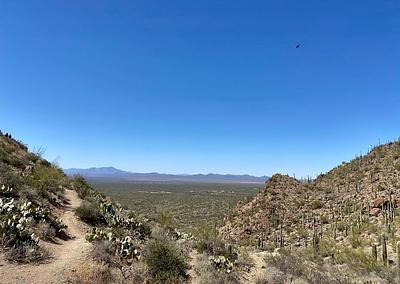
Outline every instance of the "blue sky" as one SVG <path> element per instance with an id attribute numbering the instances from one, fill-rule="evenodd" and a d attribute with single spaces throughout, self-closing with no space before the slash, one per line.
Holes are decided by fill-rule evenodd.
<path id="1" fill-rule="evenodd" d="M 300 176 L 315 175 L 368 150 L 370 145 L 400 137 L 400 4 L 399 0 L 333 1 L 214 1 L 56 1 L 0 1 L 0 129 L 11 132 L 31 147 L 44 146 L 48 160 L 57 159 L 62 167 L 112 166 L 139 172 L 155 171 L 173 173 L 246 173 L 258 175 L 269 175 L 279 172 Z"/>

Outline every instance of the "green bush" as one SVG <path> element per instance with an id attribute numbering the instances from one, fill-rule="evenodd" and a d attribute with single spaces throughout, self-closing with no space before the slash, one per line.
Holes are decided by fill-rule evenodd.
<path id="1" fill-rule="evenodd" d="M 44 197 L 48 199 L 50 198 L 50 192 L 59 195 L 63 192 L 63 188 L 66 184 L 66 179 L 62 171 L 56 168 L 51 166 L 43 165 L 39 164 L 34 167 L 31 174 L 28 179 L 29 183 L 33 188 L 37 189 L 40 194 Z"/>
<path id="2" fill-rule="evenodd" d="M 227 246 L 219 236 L 218 232 L 214 226 L 210 226 L 204 222 L 200 222 L 196 227 L 194 234 L 200 241 L 196 244 L 196 249 L 200 254 L 204 252 L 211 256 L 223 256 L 231 261 L 235 261 L 238 257 L 236 250 L 233 246 Z"/>
<path id="3" fill-rule="evenodd" d="M 73 185 L 75 186 L 75 190 L 77 191 L 78 195 L 81 199 L 84 199 L 92 194 L 93 190 L 83 177 L 79 175 L 76 175 L 72 180 Z"/>
<path id="4" fill-rule="evenodd" d="M 83 221 L 93 226 L 104 225 L 106 224 L 106 221 L 99 207 L 95 204 L 87 201 L 83 201 L 80 207 L 78 207 L 75 211 L 77 216 Z"/>
<path id="5" fill-rule="evenodd" d="M 156 221 L 167 228 L 168 229 L 172 229 L 176 227 L 177 223 L 174 217 L 171 213 L 170 211 L 162 211 L 161 213 L 160 211 L 156 217 Z"/>
<path id="6" fill-rule="evenodd" d="M 154 241 L 149 243 L 146 249 L 145 256 L 145 261 L 152 276 L 157 283 L 175 283 L 180 282 L 185 280 L 189 277 L 186 272 L 189 267 L 185 260 L 179 253 L 176 248 L 172 247 L 168 242 Z"/>
<path id="7" fill-rule="evenodd" d="M 321 201 L 316 199 L 317 200 L 313 200 L 311 206 L 312 209 L 314 210 L 319 209 L 323 207 L 323 205 Z"/>
<path id="8" fill-rule="evenodd" d="M 4 185 L 13 189 L 16 190 L 22 187 L 23 183 L 23 179 L 12 169 L 12 167 L 2 163 L 0 163 L 0 186 Z"/>

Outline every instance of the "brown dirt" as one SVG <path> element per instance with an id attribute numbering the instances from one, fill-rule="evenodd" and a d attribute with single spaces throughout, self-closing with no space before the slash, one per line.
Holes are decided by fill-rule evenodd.
<path id="1" fill-rule="evenodd" d="M 190 279 L 192 284 L 196 284 L 200 283 L 200 275 L 196 272 L 195 267 L 197 267 L 198 260 L 199 254 L 195 251 L 197 250 L 191 250 L 189 254 L 190 259 L 190 263 L 191 268 L 188 272 L 189 276 L 190 274 L 191 279 Z"/>
<path id="2" fill-rule="evenodd" d="M 28 264 L 24 265 L 12 264 L 6 262 L 2 256 L 0 259 L 0 278 L 1 283 L 49 283 L 62 283 L 66 276 L 70 274 L 77 266 L 84 261 L 89 251 L 91 245 L 85 241 L 85 235 L 86 227 L 74 214 L 73 210 L 81 205 L 81 201 L 75 191 L 66 189 L 65 196 L 71 204 L 64 210 L 60 210 L 57 215 L 68 226 L 67 233 L 72 239 L 66 241 L 60 240 L 56 243 L 50 243 L 42 242 L 42 245 L 50 251 L 54 257 L 47 263 L 36 265 Z"/>
<path id="3" fill-rule="evenodd" d="M 250 254 L 251 259 L 253 265 L 249 271 L 242 276 L 241 283 L 255 283 L 259 279 L 264 279 L 266 274 L 266 264 L 265 260 L 266 252 L 261 252 L 254 251 L 250 252 Z"/>

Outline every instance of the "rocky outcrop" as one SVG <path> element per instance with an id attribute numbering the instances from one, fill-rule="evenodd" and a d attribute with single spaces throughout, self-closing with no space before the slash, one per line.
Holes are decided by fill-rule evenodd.
<path id="1" fill-rule="evenodd" d="M 348 233 L 356 223 L 359 228 L 361 222 L 371 222 L 378 226 L 386 224 L 398 206 L 400 198 L 400 142 L 397 141 L 376 147 L 366 155 L 358 157 L 348 163 L 344 163 L 328 172 L 319 176 L 313 181 L 304 182 L 281 174 L 274 175 L 266 182 L 265 190 L 257 195 L 249 203 L 239 203 L 233 213 L 225 218 L 224 224 L 220 229 L 221 236 L 228 241 L 248 243 L 257 245 L 268 246 L 304 245 L 311 243 L 316 235 L 321 236 L 328 233 L 338 239 L 346 240 Z"/>

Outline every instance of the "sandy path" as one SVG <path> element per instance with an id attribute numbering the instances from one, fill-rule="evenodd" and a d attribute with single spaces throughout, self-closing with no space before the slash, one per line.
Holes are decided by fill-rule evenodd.
<path id="1" fill-rule="evenodd" d="M 250 255 L 253 261 L 253 266 L 250 270 L 249 272 L 244 275 L 244 281 L 240 282 L 247 283 L 256 283 L 256 280 L 265 276 L 266 270 L 265 265 L 266 267 L 266 263 L 264 259 L 266 255 L 266 252 L 251 252 Z"/>
<path id="2" fill-rule="evenodd" d="M 72 239 L 66 241 L 60 240 L 58 244 L 40 242 L 53 254 L 54 258 L 48 263 L 37 265 L 22 265 L 10 264 L 1 259 L 0 262 L 0 283 L 7 283 L 62 283 L 63 275 L 71 275 L 71 270 L 84 260 L 90 248 L 90 244 L 85 241 L 85 227 L 83 223 L 78 220 L 73 211 L 76 208 L 80 206 L 81 202 L 76 192 L 72 190 L 66 190 L 65 197 L 70 201 L 70 205 L 64 210 L 60 211 L 59 218 L 68 226 L 67 233 Z"/>
<path id="3" fill-rule="evenodd" d="M 188 274 L 189 274 L 191 278 L 190 281 L 191 284 L 199 284 L 200 282 L 200 277 L 195 270 L 195 269 L 197 266 L 198 258 L 199 254 L 195 251 L 197 250 L 191 250 L 189 254 L 190 260 L 189 264 L 190 264 L 191 267 L 189 271 L 188 269 Z"/>

